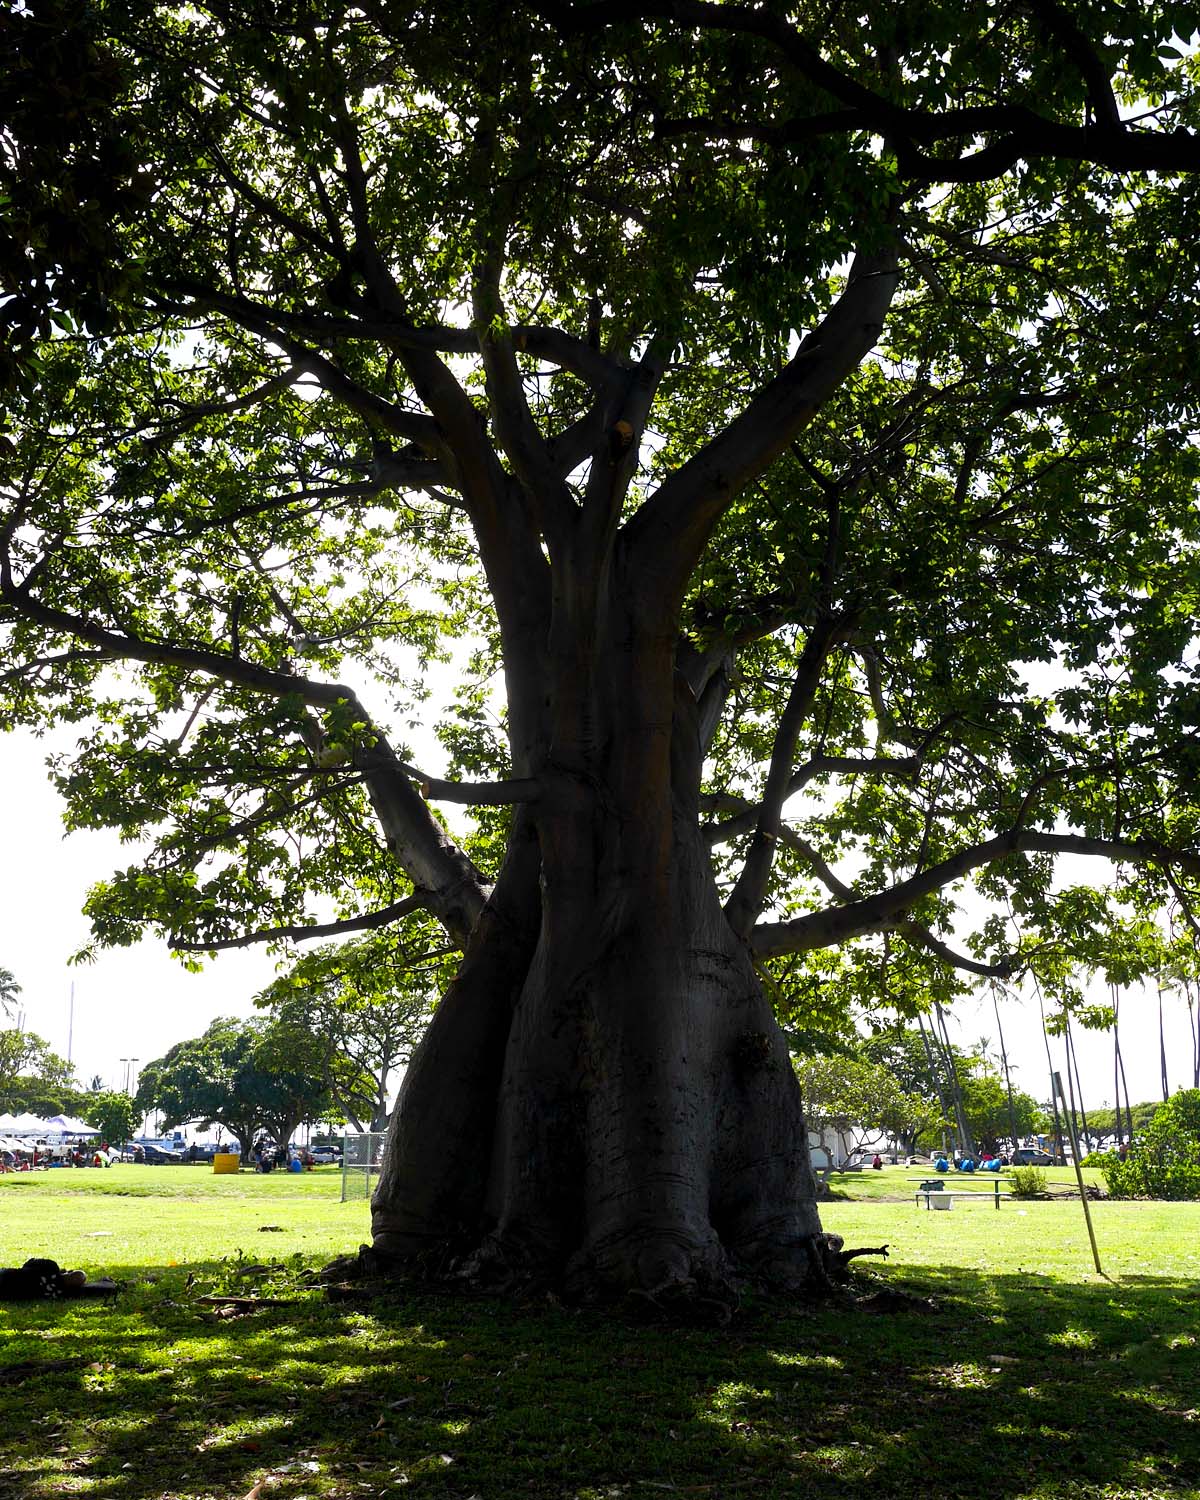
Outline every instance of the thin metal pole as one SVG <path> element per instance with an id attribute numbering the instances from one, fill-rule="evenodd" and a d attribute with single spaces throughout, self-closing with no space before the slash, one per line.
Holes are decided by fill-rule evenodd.
<path id="1" fill-rule="evenodd" d="M 1072 1145 L 1073 1161 L 1085 1217 L 1095 1268 L 1099 1275 L 1104 1276 L 1093 1227 L 1088 1199 L 1082 1173 L 1074 1115 L 1074 1102 L 1069 1111 L 1063 1092 L 1060 1072 L 1053 1073 L 1053 1081 L 1056 1094 L 1062 1101 Z"/>

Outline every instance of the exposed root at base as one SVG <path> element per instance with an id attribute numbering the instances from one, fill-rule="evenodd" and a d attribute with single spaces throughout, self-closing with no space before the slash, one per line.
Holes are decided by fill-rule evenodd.
<path id="1" fill-rule="evenodd" d="M 454 1257 L 447 1246 L 408 1257 L 383 1254 L 370 1244 L 361 1244 L 357 1254 L 336 1258 L 313 1277 L 311 1284 L 324 1286 L 329 1300 L 363 1302 L 394 1292 L 399 1283 L 510 1297 L 545 1292 L 572 1305 L 619 1307 L 638 1321 L 656 1321 L 722 1328 L 730 1323 L 745 1293 L 778 1294 L 814 1304 L 834 1300 L 869 1311 L 932 1310 L 930 1302 L 887 1287 L 862 1299 L 849 1293 L 851 1261 L 865 1255 L 888 1256 L 888 1245 L 845 1249 L 840 1235 L 825 1233 L 797 1242 L 779 1267 L 696 1266 L 670 1274 L 655 1285 L 612 1289 L 580 1274 L 581 1266 L 575 1264 L 565 1286 L 491 1236 L 468 1255 Z"/>
<path id="2" fill-rule="evenodd" d="M 651 1289 L 632 1288 L 625 1293 L 622 1305 L 638 1321 L 682 1323 L 692 1326 L 725 1327 L 730 1323 L 739 1305 L 740 1300 L 737 1288 L 732 1282 L 702 1290 L 694 1282 L 676 1281 Z"/>

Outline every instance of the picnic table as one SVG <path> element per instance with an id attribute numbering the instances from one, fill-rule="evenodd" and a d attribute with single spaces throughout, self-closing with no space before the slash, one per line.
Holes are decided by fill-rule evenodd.
<path id="1" fill-rule="evenodd" d="M 911 1182 L 920 1181 L 915 1190 L 915 1202 L 919 1205 L 923 1197 L 927 1211 L 936 1207 L 950 1209 L 955 1198 L 991 1199 L 998 1211 L 1002 1197 L 1012 1196 L 1009 1192 L 1001 1192 L 1001 1182 L 998 1176 L 992 1182 L 993 1191 L 947 1189 L 945 1185 L 946 1178 L 926 1179 L 907 1179 Z"/>

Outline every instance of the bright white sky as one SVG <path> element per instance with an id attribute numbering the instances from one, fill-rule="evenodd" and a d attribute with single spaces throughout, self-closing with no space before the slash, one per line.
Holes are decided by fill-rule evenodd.
<path id="1" fill-rule="evenodd" d="M 80 908 L 90 884 L 135 859 L 136 850 L 104 832 L 63 833 L 60 804 L 43 768 L 47 745 L 22 732 L 0 736 L 0 783 L 6 790 L 3 837 L 0 841 L 0 967 L 11 969 L 21 986 L 26 1025 L 62 1054 L 67 1053 L 70 987 L 76 984 L 71 1058 L 85 1084 L 97 1073 L 110 1087 L 123 1084 L 127 1057 L 144 1064 L 180 1040 L 200 1034 L 214 1016 L 251 1014 L 253 995 L 274 977 L 273 959 L 259 949 L 226 951 L 195 976 L 171 960 L 163 943 L 148 938 L 134 948 L 107 951 L 94 964 L 70 967 L 67 960 L 89 936 Z M 1122 1047 L 1132 1100 L 1159 1098 L 1157 1004 L 1155 995 L 1132 991 L 1122 1002 Z M 1003 1012 L 1006 1038 L 1018 1085 L 1044 1101 L 1049 1092 L 1036 1000 L 1024 999 Z M 1112 1048 L 1108 1036 L 1077 1034 L 1086 1105 L 1112 1103 Z M 1166 1023 L 1170 1088 L 1190 1087 L 1190 1031 L 1183 1001 L 1168 997 Z M 966 1046 L 985 1036 L 996 1051 L 996 1027 L 987 994 L 977 1003 L 956 1007 L 952 1039 Z M 1055 1043 L 1055 1067 L 1065 1068 L 1061 1044 Z M 1083 861 L 1071 878 L 1087 878 Z"/>
<path id="2" fill-rule="evenodd" d="M 233 950 L 195 976 L 170 959 L 165 944 L 148 938 L 133 948 L 104 951 L 95 964 L 69 965 L 68 958 L 88 941 L 88 925 L 80 910 L 88 888 L 96 881 L 135 861 L 135 849 L 105 830 L 63 834 L 61 804 L 44 768 L 47 744 L 22 731 L 0 736 L 0 784 L 5 787 L 3 836 L 0 847 L 0 966 L 10 969 L 21 986 L 26 1029 L 41 1035 L 59 1054 L 67 1055 L 71 983 L 76 987 L 71 1057 L 84 1084 L 98 1073 L 108 1087 L 124 1085 L 126 1057 L 149 1063 L 178 1041 L 200 1034 L 215 1016 L 251 1014 L 253 995 L 274 977 L 273 960 L 261 950 Z"/>

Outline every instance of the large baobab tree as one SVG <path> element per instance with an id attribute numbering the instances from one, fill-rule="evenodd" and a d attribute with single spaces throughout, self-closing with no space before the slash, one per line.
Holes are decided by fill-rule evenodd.
<path id="1" fill-rule="evenodd" d="M 154 926 L 182 952 L 422 921 L 462 958 L 405 1078 L 373 1214 L 379 1261 L 446 1260 L 479 1278 L 545 1277 L 579 1293 L 722 1297 L 741 1273 L 793 1287 L 823 1277 L 827 1261 L 779 1007 L 844 1004 L 876 983 L 883 934 L 892 993 L 950 995 L 958 971 L 1004 976 L 1079 934 L 1054 861 L 1072 852 L 1134 870 L 1147 906 L 1196 879 L 1191 616 L 1180 602 L 1195 585 L 1195 103 L 1190 64 L 1171 55 L 1171 7 L 1056 4 L 794 5 L 362 6 L 111 6 L 33 7 L 7 18 L 25 68 L 4 96 L 10 402 L 0 539 L 5 721 L 88 720 L 78 753 L 57 766 L 73 824 L 110 823 L 151 842 L 147 858 L 92 894 L 96 940 L 117 943 Z M 458 703 L 440 722 L 445 764 L 406 745 L 446 640 L 458 636 Z M 955 931 L 956 891 L 966 881 L 1019 917 Z"/>

